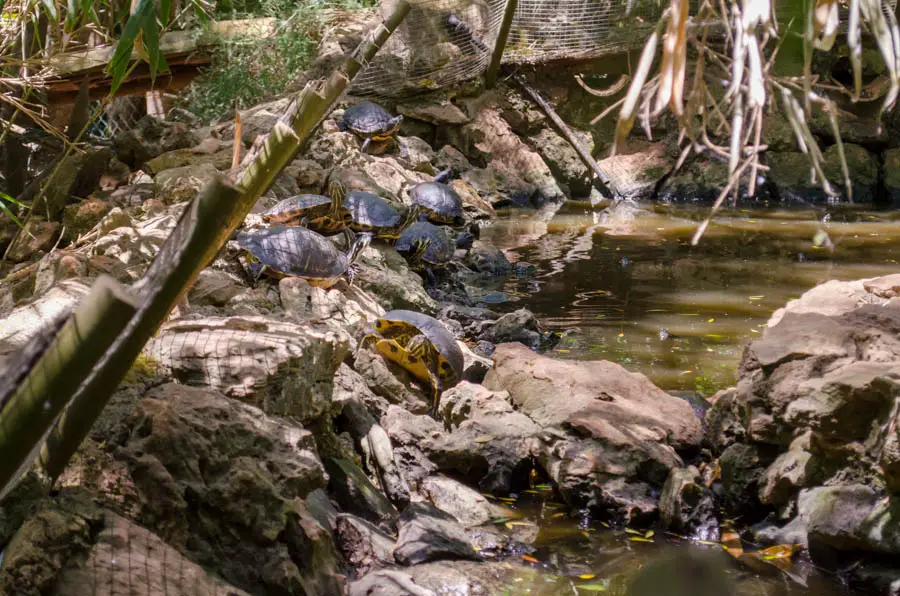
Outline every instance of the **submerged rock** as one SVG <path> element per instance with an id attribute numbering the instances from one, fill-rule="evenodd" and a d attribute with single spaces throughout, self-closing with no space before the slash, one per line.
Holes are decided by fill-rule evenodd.
<path id="1" fill-rule="evenodd" d="M 701 540 L 715 542 L 719 540 L 719 524 L 716 516 L 717 510 L 712 491 L 702 484 L 699 471 L 693 466 L 686 468 L 678 468 L 671 471 L 661 493 L 659 505 L 660 515 L 664 523 L 678 533 Z"/>

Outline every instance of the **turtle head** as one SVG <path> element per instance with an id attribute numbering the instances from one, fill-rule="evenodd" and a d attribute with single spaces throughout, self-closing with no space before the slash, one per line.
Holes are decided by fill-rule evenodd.
<path id="1" fill-rule="evenodd" d="M 386 131 L 388 134 L 392 134 L 398 130 L 404 118 L 403 115 L 399 115 L 390 119 L 386 127 Z"/>
<path id="2" fill-rule="evenodd" d="M 436 175 L 432 181 L 440 183 L 446 183 L 452 177 L 453 173 L 453 168 L 447 168 Z"/>
<path id="3" fill-rule="evenodd" d="M 412 248 L 410 257 L 408 260 L 411 266 L 420 263 L 421 263 L 427 250 L 429 247 L 431 242 L 430 238 L 417 238 L 412 244 Z"/>
<path id="4" fill-rule="evenodd" d="M 405 229 L 417 221 L 421 215 L 421 206 L 417 204 L 413 204 L 407 209 L 403 223 L 401 229 Z"/>
<path id="5" fill-rule="evenodd" d="M 354 264 L 364 250 L 370 245 L 373 238 L 372 233 L 359 233 L 355 240 L 350 246 L 348 257 L 348 261 L 350 265 Z"/>

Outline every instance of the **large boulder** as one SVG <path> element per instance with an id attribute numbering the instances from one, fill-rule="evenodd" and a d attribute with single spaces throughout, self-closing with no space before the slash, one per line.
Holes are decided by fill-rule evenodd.
<path id="1" fill-rule="evenodd" d="M 144 353 L 159 363 L 162 372 L 185 384 L 210 388 L 260 407 L 270 414 L 296 417 L 299 421 L 308 421 L 318 417 L 330 409 L 333 375 L 349 351 L 349 339 L 331 331 L 317 331 L 312 328 L 261 317 L 212 317 L 192 320 L 178 320 L 165 324 L 157 335 L 145 346 Z"/>
<path id="2" fill-rule="evenodd" d="M 397 543 L 394 548 L 394 559 L 403 566 L 415 565 L 430 561 L 446 559 L 452 560 L 461 559 L 480 560 L 469 537 L 453 516 L 427 504 L 413 503 L 405 509 L 400 519 Z"/>
<path id="3" fill-rule="evenodd" d="M 538 458 L 569 504 L 611 510 L 627 517 L 656 513 L 658 492 L 672 469 L 683 466 L 678 451 L 697 449 L 702 437 L 700 423 L 689 404 L 660 390 L 641 374 L 630 373 L 620 366 L 607 361 L 587 362 L 557 360 L 536 354 L 521 344 L 500 344 L 494 354 L 495 365 L 485 378 L 485 387 L 494 390 L 506 390 L 517 409 L 544 428 Z"/>

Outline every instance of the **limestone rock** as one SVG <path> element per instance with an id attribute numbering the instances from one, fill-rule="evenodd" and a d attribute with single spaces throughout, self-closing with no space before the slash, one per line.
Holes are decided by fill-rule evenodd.
<path id="1" fill-rule="evenodd" d="M 671 471 L 661 492 L 659 505 L 660 515 L 666 526 L 683 535 L 691 536 L 703 541 L 719 541 L 719 525 L 716 516 L 716 507 L 712 491 L 703 485 L 697 468 L 691 466 L 687 468 L 676 468 Z"/>
<path id="2" fill-rule="evenodd" d="M 218 172 L 212 164 L 208 163 L 179 167 L 160 172 L 154 179 L 157 196 L 167 203 L 181 203 L 189 201 L 196 197 L 201 188 L 217 176 Z"/>
<path id="3" fill-rule="evenodd" d="M 69 206 L 65 208 L 63 217 L 64 235 L 65 239 L 73 241 L 93 228 L 114 206 L 109 203 L 99 199 L 95 199 L 91 198 Z"/>
<path id="4" fill-rule="evenodd" d="M 660 142 L 638 147 L 632 152 L 604 158 L 597 163 L 609 177 L 615 188 L 625 197 L 635 201 L 647 200 L 653 196 L 657 183 L 675 166 L 675 160 L 668 155 L 664 143 Z"/>
<path id="5" fill-rule="evenodd" d="M 409 505 L 403 512 L 400 519 L 397 543 L 394 549 L 394 558 L 399 564 L 408 566 L 441 559 L 465 559 L 478 560 L 479 558 L 468 536 L 463 529 L 451 515 L 443 512 L 430 505 L 415 503 Z"/>
<path id="6" fill-rule="evenodd" d="M 495 390 L 506 389 L 518 410 L 546 429 L 538 452 L 542 467 L 549 472 L 565 500 L 572 505 L 612 510 L 625 517 L 653 514 L 658 501 L 652 494 L 661 488 L 672 468 L 681 467 L 682 462 L 676 450 L 696 448 L 701 440 L 700 425 L 689 404 L 658 389 L 643 375 L 627 372 L 618 365 L 606 361 L 590 362 L 560 361 L 537 355 L 521 344 L 500 344 L 494 355 L 495 366 L 485 379 L 485 387 Z"/>
<path id="7" fill-rule="evenodd" d="M 393 553 L 394 539 L 366 520 L 349 514 L 339 514 L 336 519 L 336 541 L 344 557 L 359 573 L 364 574 L 374 568 L 390 565 L 393 561 Z"/>
<path id="8" fill-rule="evenodd" d="M 60 223 L 51 221 L 45 221 L 38 217 L 32 217 L 25 225 L 12 242 L 6 255 L 9 261 L 16 263 L 28 261 L 39 255 L 51 250 L 56 243 L 59 233 Z"/>
<path id="9" fill-rule="evenodd" d="M 175 321 L 163 325 L 159 333 L 145 346 L 144 353 L 158 362 L 165 373 L 185 384 L 210 388 L 259 406 L 268 413 L 293 417 L 304 422 L 322 416 L 330 407 L 333 374 L 349 351 L 348 340 L 332 332 L 323 332 L 262 317 L 212 317 L 186 321 Z"/>
<path id="10" fill-rule="evenodd" d="M 436 596 L 440 594 L 501 594 L 513 580 L 516 586 L 526 592 L 530 590 L 536 593 L 546 587 L 546 578 L 534 567 L 508 562 L 478 562 L 459 560 L 455 561 L 438 561 L 421 564 L 399 570 L 377 570 L 348 585 L 348 596 Z"/>
<path id="11" fill-rule="evenodd" d="M 398 516 L 397 511 L 384 495 L 380 493 L 367 477 L 363 471 L 348 460 L 330 459 L 325 462 L 329 475 L 329 489 L 335 499 L 342 509 L 378 525 L 380 528 L 392 530 L 396 524 Z"/>
<path id="12" fill-rule="evenodd" d="M 557 180 L 565 184 L 563 188 L 568 190 L 571 197 L 584 197 L 590 194 L 593 172 L 583 162 L 576 151 L 564 138 L 551 128 L 543 128 L 538 134 L 531 138 L 533 145 L 546 163 Z M 593 140 L 590 133 L 573 130 L 574 134 L 581 144 L 590 154 L 593 150 Z"/>
<path id="13" fill-rule="evenodd" d="M 467 527 L 482 525 L 505 516 L 507 511 L 491 503 L 480 493 L 450 478 L 443 476 L 432 476 L 427 478 L 420 484 L 419 489 L 435 507 L 453 516 L 458 522 Z"/>
<path id="14" fill-rule="evenodd" d="M 420 277 L 409 269 L 404 258 L 391 247 L 378 245 L 370 247 L 364 252 L 358 263 L 358 272 L 354 281 L 362 288 L 373 295 L 384 310 L 407 309 L 432 314 L 437 311 L 437 304 L 425 291 Z"/>
<path id="15" fill-rule="evenodd" d="M 458 107 L 448 101 L 437 102 L 427 101 L 420 101 L 418 102 L 397 104 L 397 112 L 407 117 L 425 121 L 437 125 L 460 125 L 469 122 L 470 118 Z"/>
<path id="16" fill-rule="evenodd" d="M 234 297 L 243 291 L 239 281 L 233 276 L 218 270 L 208 268 L 202 270 L 188 295 L 190 304 L 198 306 L 209 305 L 220 307 L 225 305 Z"/>
<path id="17" fill-rule="evenodd" d="M 189 166 L 196 166 L 202 164 L 210 164 L 216 169 L 222 171 L 230 169 L 233 157 L 233 143 L 223 143 L 217 139 L 209 138 L 218 146 L 200 146 L 188 149 L 178 149 L 164 153 L 148 161 L 145 168 L 148 173 L 155 175 L 167 170 Z"/>
<path id="18" fill-rule="evenodd" d="M 429 458 L 427 453 L 432 443 L 443 436 L 443 429 L 434 419 L 426 415 L 416 415 L 396 405 L 391 405 L 385 415 L 381 419 L 381 425 L 388 434 L 391 440 L 393 449 L 404 476 L 410 484 L 415 486 L 425 478 L 437 472 L 438 468 Z"/>
<path id="19" fill-rule="evenodd" d="M 487 389 L 483 386 L 466 381 L 462 381 L 457 385 L 444 392 L 441 397 L 441 410 L 446 425 L 450 428 L 458 427 L 462 423 L 471 418 L 491 414 L 502 414 L 514 412 L 509 400 L 509 395 L 507 391 L 494 392 Z"/>
<path id="20" fill-rule="evenodd" d="M 467 264 L 475 271 L 485 276 L 492 277 L 510 275 L 512 268 L 510 262 L 502 251 L 490 244 L 479 241 L 477 240 L 467 256 Z"/>
<path id="21" fill-rule="evenodd" d="M 68 280 L 60 282 L 43 295 L 28 304 L 20 306 L 14 310 L 0 322 L 0 354 L 8 354 L 18 350 L 46 325 L 58 317 L 65 314 L 76 306 L 81 299 L 89 293 L 90 287 L 80 280 Z"/>

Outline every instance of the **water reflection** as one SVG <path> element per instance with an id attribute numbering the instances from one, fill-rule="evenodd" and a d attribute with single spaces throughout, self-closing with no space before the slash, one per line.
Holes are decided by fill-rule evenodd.
<path id="1" fill-rule="evenodd" d="M 707 394 L 733 383 L 736 366 L 746 342 L 759 336 L 772 312 L 814 285 L 832 279 L 853 279 L 893 273 L 897 270 L 899 228 L 892 215 L 850 210 L 832 213 L 823 224 L 823 213 L 806 210 L 732 211 L 717 218 L 698 247 L 689 246 L 698 221 L 707 215 L 705 208 L 660 208 L 619 225 L 623 218 L 602 221 L 588 205 L 568 205 L 550 221 L 532 219 L 528 213 L 509 212 L 482 235 L 506 251 L 511 260 L 526 261 L 538 267 L 535 277 L 508 280 L 503 289 L 510 300 L 503 308 L 529 307 L 551 330 L 574 330 L 555 351 L 562 358 L 609 359 L 646 374 L 665 389 L 697 390 Z M 815 247 L 814 239 L 820 230 L 827 232 L 833 248 Z"/>

